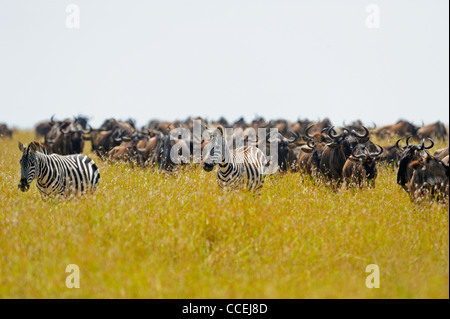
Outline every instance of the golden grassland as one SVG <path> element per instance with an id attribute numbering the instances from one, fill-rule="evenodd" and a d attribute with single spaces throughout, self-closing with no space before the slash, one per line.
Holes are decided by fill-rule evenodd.
<path id="1" fill-rule="evenodd" d="M 159 174 L 149 169 L 132 168 L 125 163 L 106 163 L 88 152 L 98 165 L 101 173 L 100 186 L 95 194 L 70 201 L 42 201 L 34 181 L 28 193 L 21 193 L 17 187 L 20 177 L 18 139 L 27 144 L 33 140 L 33 132 L 17 132 L 12 140 L 0 139 L 0 298 L 449 298 L 449 207 L 445 204 L 428 203 L 412 204 L 407 194 L 396 182 L 395 170 L 380 168 L 376 189 L 332 191 L 297 172 L 268 177 L 259 197 L 247 192 L 229 193 L 221 191 L 217 185 L 215 173 L 207 173 L 199 167 L 184 170 L 176 175 Z M 77 264 L 80 268 L 80 289 L 70 289 L 65 286 L 67 264 Z M 380 271 L 380 288 L 368 289 L 364 283 L 368 274 L 365 270 L 368 264 L 378 264 Z M 447 142 L 437 144 L 433 150 L 447 146 Z"/>

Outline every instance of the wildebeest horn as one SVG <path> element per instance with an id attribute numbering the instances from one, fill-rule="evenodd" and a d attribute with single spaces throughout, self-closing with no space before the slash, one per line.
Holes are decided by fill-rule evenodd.
<path id="1" fill-rule="evenodd" d="M 397 140 L 396 145 L 395 143 L 396 148 L 400 148 L 399 142 L 404 138 L 401 138 Z"/>
<path id="2" fill-rule="evenodd" d="M 114 132 L 111 137 L 117 142 L 121 142 L 122 141 L 122 137 L 120 136 L 122 132 L 122 131 L 120 128 Z"/>
<path id="3" fill-rule="evenodd" d="M 338 135 L 334 129 L 334 126 L 331 126 L 328 130 L 328 134 L 331 138 L 336 139 L 342 137 L 346 131 L 348 134 L 348 130 L 344 128 L 344 131 Z"/>
<path id="4" fill-rule="evenodd" d="M 352 153 L 352 155 L 353 157 L 358 159 L 362 158 L 366 158 L 367 157 L 365 153 L 363 153 L 356 155 L 356 153 L 355 153 L 358 149 L 356 146 Z"/>
<path id="5" fill-rule="evenodd" d="M 376 144 L 376 146 L 380 148 L 380 151 L 379 152 L 375 152 L 371 153 L 370 154 L 371 157 L 375 157 L 379 156 L 383 153 L 383 149 L 380 145 Z"/>
<path id="6" fill-rule="evenodd" d="M 307 137 L 312 139 L 313 137 L 313 136 L 309 134 L 309 131 L 314 125 L 315 124 L 308 126 L 305 131 L 305 134 Z"/>
<path id="7" fill-rule="evenodd" d="M 423 149 L 430 149 L 434 146 L 434 142 L 431 138 L 427 138 L 431 143 L 431 145 L 430 146 L 426 146 L 424 145 L 425 143 L 425 139 L 423 139 L 422 144 Z"/>
<path id="8" fill-rule="evenodd" d="M 336 132 L 333 128 L 335 127 L 333 126 L 331 126 L 328 130 L 328 135 L 332 138 L 336 138 L 340 136 L 338 135 L 333 135 L 337 133 Z M 332 133 L 333 131 L 334 133 L 334 134 Z"/>
<path id="9" fill-rule="evenodd" d="M 50 119 L 50 123 L 53 125 L 55 124 L 54 117 L 56 115 L 52 115 Z"/>
<path id="10" fill-rule="evenodd" d="M 314 148 L 315 142 L 312 140 L 308 140 L 307 142 L 307 146 L 311 148 L 312 150 Z M 310 144 L 311 143 L 313 144 Z"/>
<path id="11" fill-rule="evenodd" d="M 368 136 L 369 134 L 369 130 L 364 126 L 361 127 L 365 130 L 365 133 L 362 135 L 358 134 L 355 130 L 351 130 L 351 133 L 355 136 L 359 138 L 364 138 Z"/>
<path id="12" fill-rule="evenodd" d="M 81 130 L 83 134 L 90 134 L 92 130 L 92 127 L 89 125 L 88 124 L 88 129 L 86 130 Z"/>
<path id="13" fill-rule="evenodd" d="M 407 137 L 406 142 L 406 146 L 407 146 L 411 145 L 409 143 L 409 139 L 413 137 L 412 135 L 411 135 Z"/>
<path id="14" fill-rule="evenodd" d="M 64 134 L 66 134 L 70 132 L 72 130 L 68 129 L 70 130 L 63 130 L 63 128 L 61 127 L 59 127 L 60 132 Z"/>
<path id="15" fill-rule="evenodd" d="M 289 139 L 288 140 L 289 143 L 291 143 L 295 142 L 298 138 L 299 137 L 297 133 L 293 132 L 289 127 L 288 129 L 289 131 L 293 137 Z"/>

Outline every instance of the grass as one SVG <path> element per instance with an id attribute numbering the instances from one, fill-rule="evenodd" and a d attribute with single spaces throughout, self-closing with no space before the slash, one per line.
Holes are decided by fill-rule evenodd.
<path id="1" fill-rule="evenodd" d="M 18 190 L 20 175 L 18 139 L 27 144 L 33 140 L 33 132 L 18 132 L 12 140 L 0 139 L 0 298 L 449 298 L 449 205 L 433 203 L 413 204 L 403 189 L 396 184 L 395 171 L 381 167 L 375 189 L 333 191 L 296 172 L 268 177 L 259 197 L 247 192 L 225 193 L 218 188 L 215 173 L 207 173 L 200 168 L 187 169 L 174 176 L 156 173 L 149 169 L 132 168 L 122 163 L 107 163 L 88 153 L 98 164 L 101 174 L 100 185 L 95 194 L 66 202 L 42 201 L 34 181 L 29 192 L 23 193 Z M 80 268 L 80 289 L 68 289 L 65 284 L 67 264 L 77 264 Z M 377 264 L 380 269 L 380 289 L 368 289 L 365 285 L 368 264 Z M 447 142 L 437 144 L 433 150 L 446 146 Z"/>

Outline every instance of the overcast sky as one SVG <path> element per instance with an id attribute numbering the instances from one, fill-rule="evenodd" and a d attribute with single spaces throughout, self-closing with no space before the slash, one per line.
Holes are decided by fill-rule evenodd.
<path id="1" fill-rule="evenodd" d="M 162 1 L 120 0 L 0 0 L 0 121 L 22 128 L 31 127 L 37 122 L 54 114 L 58 120 L 80 114 L 89 116 L 94 127 L 107 118 L 135 118 L 140 126 L 155 118 L 173 120 L 195 115 L 217 120 L 221 115 L 232 121 L 242 116 L 251 121 L 257 114 L 266 118 L 285 118 L 293 121 L 298 118 L 321 119 L 328 116 L 336 125 L 358 119 L 368 123 L 389 124 L 403 118 L 418 124 L 442 121 L 448 124 L 449 110 L 449 0 L 320 1 L 248 0 L 166 0 Z M 75 25 L 74 11 L 65 12 L 70 3 L 79 7 L 79 28 L 68 28 Z M 379 11 L 379 28 L 376 28 L 376 10 L 367 10 L 368 4 L 377 4 Z"/>

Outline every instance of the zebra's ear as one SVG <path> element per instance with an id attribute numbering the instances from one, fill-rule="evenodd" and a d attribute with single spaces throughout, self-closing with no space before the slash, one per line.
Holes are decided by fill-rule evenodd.
<path id="1" fill-rule="evenodd" d="M 224 128 L 220 125 L 219 125 L 216 130 L 216 133 L 220 133 L 220 134 L 223 138 L 224 134 Z"/>
<path id="2" fill-rule="evenodd" d="M 29 152 L 32 151 L 30 152 L 35 153 L 37 149 L 37 148 L 36 144 L 32 142 L 33 143 L 30 143 L 29 147 L 28 145 Z"/>
<path id="3" fill-rule="evenodd" d="M 18 144 L 19 149 L 22 153 L 25 149 L 25 148 L 23 144 L 19 141 Z"/>

